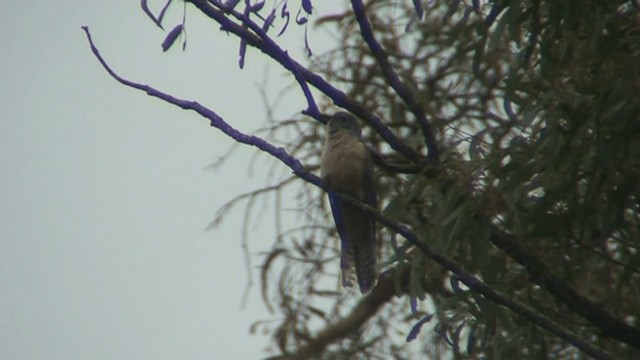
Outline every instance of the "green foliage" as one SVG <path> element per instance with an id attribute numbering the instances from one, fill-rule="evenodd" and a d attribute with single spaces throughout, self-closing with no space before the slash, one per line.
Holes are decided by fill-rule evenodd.
<path id="1" fill-rule="evenodd" d="M 640 29 L 640 13 L 636 1 L 514 0 L 489 1 L 475 9 L 473 1 L 425 1 L 424 18 L 418 21 L 413 3 L 387 0 L 370 1 L 366 9 L 378 41 L 382 44 L 394 69 L 419 100 L 436 132 L 442 152 L 438 176 L 396 173 L 379 169 L 380 198 L 386 215 L 410 226 L 424 240 L 493 287 L 561 324 L 576 336 L 622 358 L 640 357 L 639 350 L 612 338 L 539 283 L 528 269 L 491 241 L 496 229 L 512 236 L 530 259 L 591 302 L 599 304 L 615 318 L 637 328 L 640 314 Z M 410 275 L 407 284 L 397 282 L 396 289 L 406 294 L 386 306 L 357 333 L 328 348 L 324 358 L 408 358 L 420 353 L 437 358 L 446 353 L 456 358 L 529 358 L 560 359 L 585 357 L 578 350 L 520 316 L 461 286 L 426 256 L 383 229 L 381 256 L 386 267 L 397 271 L 407 264 Z M 421 128 L 407 107 L 388 84 L 363 40 L 353 15 L 349 12 L 319 20 L 318 25 L 334 30 L 341 43 L 336 49 L 315 58 L 313 69 L 379 117 L 410 146 L 426 153 Z M 312 228 L 303 233 L 308 243 L 298 258 L 289 252 L 286 281 L 280 282 L 279 311 L 286 315 L 277 332 L 282 352 L 304 344 L 316 316 L 308 310 L 322 301 L 325 326 L 346 313 L 353 302 L 349 295 L 324 289 L 320 278 L 328 273 L 335 279 L 336 244 L 323 240 L 336 235 L 325 228 Z M 292 146 L 303 159 L 321 155 L 319 147 L 308 139 L 321 139 L 322 130 L 318 125 Z M 376 134 L 365 127 L 365 141 L 388 163 L 403 163 Z M 415 342 L 406 344 L 405 335 L 427 313 L 435 313 L 434 326 L 425 325 Z M 410 297 L 421 299 L 420 312 L 413 317 L 408 306 Z M 327 213 L 304 218 L 310 224 L 325 223 L 331 218 Z M 314 205 L 321 206 L 321 194 L 315 193 Z M 307 285 L 295 287 L 294 279 Z M 320 104 L 330 112 L 332 104 Z M 297 274 L 291 268 L 307 269 Z M 307 206 L 309 196 L 301 196 Z"/>

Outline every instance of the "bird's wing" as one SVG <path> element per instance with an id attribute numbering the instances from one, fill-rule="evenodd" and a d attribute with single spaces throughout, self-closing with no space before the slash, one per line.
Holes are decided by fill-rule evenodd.
<path id="1" fill-rule="evenodd" d="M 373 216 L 362 209 L 356 208 L 347 208 L 350 215 L 350 219 L 353 223 L 351 227 L 355 237 L 354 242 L 354 261 L 359 287 L 362 294 L 366 293 L 377 283 L 377 250 L 376 241 L 375 220 Z M 363 171 L 361 181 L 363 201 L 372 207 L 377 208 L 377 198 L 375 190 L 375 180 L 373 172 L 373 163 L 367 151 L 364 161 Z"/>
<path id="2" fill-rule="evenodd" d="M 365 191 L 365 197 L 364 201 L 372 207 L 377 209 L 378 206 L 377 202 L 376 187 L 373 162 L 371 156 L 367 152 L 363 174 L 363 188 Z M 376 238 L 375 221 L 373 216 L 369 215 L 370 219 L 370 238 L 375 249 L 376 246 Z"/>
<path id="3" fill-rule="evenodd" d="M 332 213 L 336 227 L 341 243 L 341 257 L 340 262 L 342 281 L 344 287 L 353 287 L 353 282 L 352 280 L 355 274 L 352 266 L 353 259 L 353 244 L 349 239 L 346 225 L 344 219 L 344 204 L 332 189 L 328 191 L 328 196 Z"/>

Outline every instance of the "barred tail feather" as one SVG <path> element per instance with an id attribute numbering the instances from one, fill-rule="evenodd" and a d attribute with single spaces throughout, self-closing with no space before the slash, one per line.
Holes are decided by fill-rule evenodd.
<path id="1" fill-rule="evenodd" d="M 366 293 L 376 284 L 377 278 L 377 268 L 375 238 L 375 234 L 373 230 L 373 219 L 365 212 L 349 204 L 342 204 L 342 210 L 344 217 L 344 223 L 346 230 L 348 249 L 343 248 L 343 257 L 346 250 L 350 263 L 351 267 L 355 267 L 355 272 L 360 290 L 362 294 Z"/>
<path id="2" fill-rule="evenodd" d="M 354 260 L 358 283 L 361 293 L 364 294 L 368 292 L 377 282 L 378 275 L 377 271 L 376 250 L 374 244 L 368 243 L 356 248 Z"/>

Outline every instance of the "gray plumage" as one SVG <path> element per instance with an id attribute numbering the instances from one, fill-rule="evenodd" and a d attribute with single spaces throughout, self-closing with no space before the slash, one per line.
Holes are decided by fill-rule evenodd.
<path id="1" fill-rule="evenodd" d="M 334 192 L 341 192 L 357 198 L 374 207 L 378 206 L 374 186 L 373 162 L 367 149 L 361 141 L 361 130 L 355 118 L 347 112 L 338 112 L 332 116 L 327 125 L 326 147 L 322 162 L 322 178 L 329 189 L 328 193 L 334 219 L 341 241 L 341 261 L 342 281 L 345 288 L 353 285 L 352 279 L 356 277 L 360 290 L 363 294 L 369 291 L 377 281 L 377 271 L 375 221 L 373 217 L 355 206 L 339 199 Z"/>

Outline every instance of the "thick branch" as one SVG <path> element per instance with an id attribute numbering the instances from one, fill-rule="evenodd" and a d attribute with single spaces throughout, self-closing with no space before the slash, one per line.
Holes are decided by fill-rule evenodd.
<path id="1" fill-rule="evenodd" d="M 625 323 L 606 311 L 601 305 L 594 303 L 582 296 L 565 282 L 547 270 L 547 266 L 539 259 L 517 242 L 513 236 L 493 226 L 492 231 L 491 242 L 506 253 L 525 268 L 533 281 L 545 289 L 560 301 L 566 305 L 568 309 L 588 320 L 602 331 L 602 336 L 612 338 L 625 343 L 634 347 L 640 349 L 640 330 Z"/>
<path id="2" fill-rule="evenodd" d="M 300 349 L 296 353 L 285 356 L 288 359 L 294 359 L 299 360 L 316 358 L 322 354 L 329 345 L 339 340 L 347 337 L 363 326 L 365 322 L 372 318 L 383 305 L 391 300 L 395 294 L 394 277 L 393 272 L 389 271 L 381 275 L 377 285 L 367 296 L 362 298 L 349 315 L 322 330 L 316 337 L 309 341 L 308 345 Z"/>

